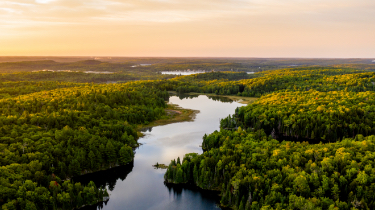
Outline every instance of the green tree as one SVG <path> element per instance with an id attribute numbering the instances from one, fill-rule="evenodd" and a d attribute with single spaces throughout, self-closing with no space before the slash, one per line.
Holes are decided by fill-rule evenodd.
<path id="1" fill-rule="evenodd" d="M 119 159 L 120 164 L 126 164 L 130 162 L 131 162 L 131 161 L 133 157 L 133 152 L 131 148 L 129 146 L 125 145 L 120 149 L 119 154 L 120 158 Z"/>
<path id="2" fill-rule="evenodd" d="M 112 141 L 108 141 L 106 147 L 106 151 L 107 159 L 109 163 L 114 163 L 116 160 L 116 152 L 114 147 L 112 143 L 110 142 Z"/>
<path id="3" fill-rule="evenodd" d="M 81 174 L 81 168 L 79 163 L 77 159 L 73 159 L 73 160 L 69 166 L 69 170 L 71 175 L 76 176 Z"/>
<path id="4" fill-rule="evenodd" d="M 184 173 L 182 169 L 180 168 L 178 168 L 177 171 L 176 179 L 176 183 L 182 183 L 184 181 L 183 178 L 183 173 Z"/>

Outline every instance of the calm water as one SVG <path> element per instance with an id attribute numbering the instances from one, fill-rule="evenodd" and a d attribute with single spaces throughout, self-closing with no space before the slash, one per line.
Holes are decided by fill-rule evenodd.
<path id="1" fill-rule="evenodd" d="M 197 70 L 199 71 L 164 71 L 160 72 L 163 74 L 174 75 L 189 75 L 193 74 L 206 73 L 206 71 L 201 71 Z"/>
<path id="2" fill-rule="evenodd" d="M 110 198 L 108 202 L 99 206 L 95 206 L 87 207 L 86 209 L 97 209 L 115 210 L 124 209 L 137 210 L 146 209 L 150 210 L 159 209 L 180 209 L 184 210 L 197 209 L 219 209 L 216 204 L 219 198 L 217 194 L 212 192 L 182 187 L 165 186 L 163 177 L 166 169 L 155 169 L 151 166 L 157 162 L 160 163 L 169 164 L 172 159 L 182 158 L 184 154 L 193 152 L 198 153 L 202 153 L 202 149 L 198 146 L 202 144 L 202 136 L 206 133 L 208 134 L 219 129 L 219 119 L 234 113 L 235 108 L 244 105 L 234 102 L 230 102 L 230 99 L 215 97 L 210 99 L 206 96 L 202 96 L 186 98 L 174 96 L 170 98 L 170 102 L 179 106 L 200 111 L 193 122 L 184 122 L 155 127 L 144 132 L 145 136 L 138 141 L 143 144 L 136 151 L 134 163 L 124 166 L 113 168 L 109 170 L 82 176 L 74 180 L 85 183 L 89 180 L 94 180 L 98 186 L 106 186 L 109 190 Z"/>

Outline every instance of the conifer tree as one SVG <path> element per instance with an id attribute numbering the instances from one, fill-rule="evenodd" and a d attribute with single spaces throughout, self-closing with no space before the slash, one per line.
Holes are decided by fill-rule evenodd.
<path id="1" fill-rule="evenodd" d="M 176 179 L 176 183 L 182 183 L 183 181 L 183 170 L 180 168 L 178 168 L 177 171 Z"/>
<path id="2" fill-rule="evenodd" d="M 106 147 L 106 152 L 108 163 L 110 163 L 110 164 L 115 162 L 116 160 L 116 152 L 112 143 L 110 142 L 112 141 L 108 141 Z"/>

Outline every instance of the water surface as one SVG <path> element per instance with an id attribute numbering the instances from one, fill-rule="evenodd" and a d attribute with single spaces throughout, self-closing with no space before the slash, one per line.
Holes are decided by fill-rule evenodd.
<path id="1" fill-rule="evenodd" d="M 206 73 L 206 71 L 202 70 L 199 70 L 195 71 L 164 71 L 160 72 L 163 74 L 172 75 L 190 75 L 195 74 Z"/>
<path id="2" fill-rule="evenodd" d="M 203 150 L 199 146 L 202 142 L 202 137 L 205 133 L 209 134 L 219 129 L 219 120 L 229 115 L 234 113 L 235 108 L 244 104 L 233 102 L 226 98 L 214 97 L 211 99 L 206 96 L 202 95 L 200 96 L 178 97 L 174 96 L 170 97 L 170 102 L 179 106 L 200 111 L 193 122 L 185 122 L 177 123 L 151 128 L 144 131 L 145 136 L 138 140 L 142 144 L 136 151 L 134 163 L 124 166 L 113 168 L 109 170 L 82 176 L 74 181 L 86 182 L 92 179 L 99 186 L 106 186 L 109 190 L 110 198 L 108 202 L 99 206 L 86 207 L 86 209 L 91 209 L 102 208 L 108 210 L 116 210 L 123 209 L 136 210 L 145 209 L 150 210 L 163 209 L 180 209 L 184 210 L 197 209 L 218 209 L 217 204 L 219 198 L 217 193 L 178 186 L 165 186 L 163 177 L 166 169 L 155 169 L 151 166 L 157 162 L 160 163 L 169 164 L 171 160 L 178 157 L 182 158 L 184 154 L 193 152 L 201 154 Z"/>

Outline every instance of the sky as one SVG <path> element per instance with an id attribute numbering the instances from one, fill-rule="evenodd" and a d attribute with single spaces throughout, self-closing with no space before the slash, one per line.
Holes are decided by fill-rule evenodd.
<path id="1" fill-rule="evenodd" d="M 375 58 L 375 0 L 369 0 L 81 0 L 0 0 L 0 56 L 147 56 L 166 57 L 295 57 L 326 58 Z"/>

